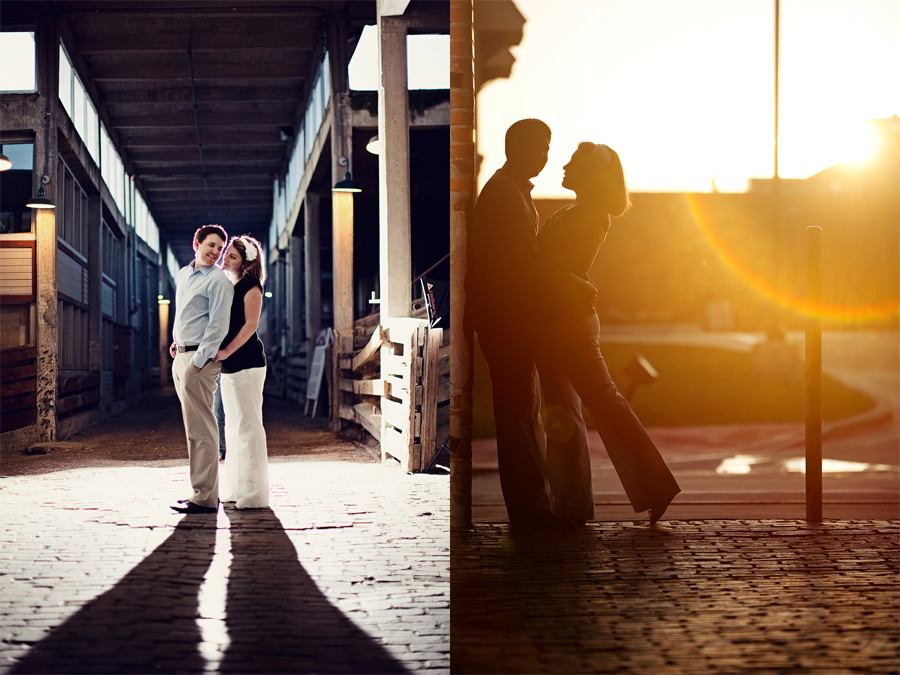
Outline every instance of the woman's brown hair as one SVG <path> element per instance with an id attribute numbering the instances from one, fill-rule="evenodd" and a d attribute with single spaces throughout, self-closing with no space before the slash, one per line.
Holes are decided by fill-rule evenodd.
<path id="1" fill-rule="evenodd" d="M 239 237 L 232 237 L 229 246 L 234 246 L 240 255 L 242 260 L 241 265 L 241 275 L 249 275 L 257 279 L 263 286 L 266 278 L 265 266 L 263 264 L 263 248 L 259 241 L 248 235 L 244 235 Z M 248 251 L 246 241 L 256 249 L 256 257 L 252 260 L 248 260 Z"/>

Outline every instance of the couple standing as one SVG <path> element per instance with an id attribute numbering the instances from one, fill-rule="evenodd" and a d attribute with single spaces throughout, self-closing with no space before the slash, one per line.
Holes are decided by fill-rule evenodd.
<path id="1" fill-rule="evenodd" d="M 176 278 L 176 312 L 171 347 L 173 380 L 181 403 L 187 441 L 193 494 L 171 508 L 181 513 L 216 513 L 219 501 L 235 502 L 237 508 L 262 508 L 268 506 L 267 449 L 262 417 L 262 395 L 266 372 L 266 361 L 263 346 L 256 333 L 261 311 L 265 276 L 260 243 L 250 236 L 233 237 L 226 249 L 227 232 L 217 224 L 198 228 L 194 236 L 195 259 L 179 271 Z M 218 473 L 219 433 L 214 408 L 216 382 L 220 372 L 222 401 L 225 414 L 225 429 L 228 451 L 224 461 L 221 486 Z"/>
<path id="2" fill-rule="evenodd" d="M 507 161 L 484 186 L 477 201 L 471 235 L 473 252 L 468 292 L 472 323 L 491 375 L 501 485 L 511 526 L 523 529 L 546 529 L 581 524 L 594 518 L 589 446 L 581 402 L 589 411 L 635 512 L 650 511 L 650 523 L 658 521 L 680 488 L 644 428 L 615 387 L 599 349 L 599 321 L 594 309 L 596 290 L 588 281 L 588 272 L 610 228 L 610 216 L 620 216 L 631 206 L 620 160 L 616 152 L 603 144 L 581 143 L 566 166 L 562 186 L 575 192 L 576 201 L 553 214 L 542 227 L 531 196 L 532 179 L 546 166 L 552 131 L 541 120 L 525 119 L 510 126 L 505 139 Z M 541 388 L 547 409 L 547 434 L 545 439 L 541 418 Z"/>

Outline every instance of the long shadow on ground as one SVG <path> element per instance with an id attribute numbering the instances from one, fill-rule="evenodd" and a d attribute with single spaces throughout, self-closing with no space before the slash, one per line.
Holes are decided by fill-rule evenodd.
<path id="1" fill-rule="evenodd" d="M 216 532 L 214 517 L 202 516 L 181 520 L 169 538 L 109 590 L 91 601 L 32 648 L 12 669 L 11 673 L 117 673 L 202 672 L 207 664 L 196 648 L 201 636 L 197 622 L 199 591 L 214 555 Z"/>
<path id="2" fill-rule="evenodd" d="M 327 599 L 299 562 L 296 550 L 277 517 L 270 509 L 244 511 L 226 510 L 231 523 L 231 548 L 233 556 L 226 603 L 228 633 L 231 643 L 218 670 L 224 673 L 404 673 L 405 668 L 391 657 L 385 648 L 358 627 Z"/>
<path id="3" fill-rule="evenodd" d="M 198 515 L 183 518 L 168 539 L 109 590 L 91 601 L 39 642 L 12 668 L 11 673 L 202 673 L 208 665 L 199 647 L 203 637 L 198 624 L 200 591 L 215 555 L 216 519 L 214 515 Z M 387 650 L 331 604 L 299 562 L 296 550 L 271 508 L 248 511 L 226 510 L 231 523 L 231 564 L 227 587 L 225 625 L 229 644 L 218 667 L 221 673 L 405 673 L 405 667 L 391 657 Z"/>

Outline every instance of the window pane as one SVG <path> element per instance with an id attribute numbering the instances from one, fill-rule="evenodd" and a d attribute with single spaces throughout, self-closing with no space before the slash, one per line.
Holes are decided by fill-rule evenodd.
<path id="1" fill-rule="evenodd" d="M 0 63 L 4 64 L 0 72 L 0 91 L 11 92 L 36 92 L 36 52 L 33 32 L 0 32 Z"/>
<path id="2" fill-rule="evenodd" d="M 82 138 L 86 146 L 89 153 L 96 163 L 98 156 L 98 140 L 97 136 L 98 116 L 95 108 L 90 99 L 86 99 L 86 106 L 87 113 L 85 127 L 85 134 Z"/>
<path id="3" fill-rule="evenodd" d="M 29 143 L 23 143 L 19 144 L 6 144 L 0 145 L 0 151 L 7 156 L 12 164 L 11 170 L 25 170 L 29 171 L 33 170 L 33 144 Z"/>
<path id="4" fill-rule="evenodd" d="M 450 60 L 449 35 L 408 35 L 407 40 L 408 60 L 408 86 L 409 90 L 424 89 L 449 89 Z"/>
<path id="5" fill-rule="evenodd" d="M 73 113 L 72 120 L 76 130 L 83 139 L 84 134 L 83 131 L 84 123 L 85 101 L 85 91 L 80 81 L 76 75 L 73 79 L 74 96 L 73 99 Z"/>
<path id="6" fill-rule="evenodd" d="M 72 66 L 64 49 L 61 44 L 59 59 L 59 98 L 71 119 L 72 113 Z"/>
<path id="7" fill-rule="evenodd" d="M 31 210 L 25 206 L 32 195 L 33 165 L 33 156 L 34 152 L 32 142 L 21 144 L 0 144 L 0 151 L 10 159 L 12 166 L 9 170 L 0 173 L 0 234 L 31 232 Z"/>

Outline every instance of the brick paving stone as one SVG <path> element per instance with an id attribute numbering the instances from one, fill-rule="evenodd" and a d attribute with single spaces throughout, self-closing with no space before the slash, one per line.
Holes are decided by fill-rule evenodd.
<path id="1" fill-rule="evenodd" d="M 655 527 L 631 523 L 600 523 L 569 531 L 520 535 L 503 525 L 477 525 L 473 530 L 453 534 L 451 562 L 451 670 L 455 673 L 779 673 L 899 672 L 900 652 L 900 524 L 896 521 L 829 521 L 819 526 L 797 521 L 668 521 Z"/>
<path id="2" fill-rule="evenodd" d="M 449 672 L 449 515 L 447 476 L 405 475 L 398 468 L 375 463 L 286 460 L 270 463 L 272 509 L 239 511 L 228 505 L 215 515 L 182 516 L 170 511 L 169 504 L 189 493 L 186 462 L 141 466 L 92 466 L 30 476 L 0 477 L 0 672 L 200 672 L 211 673 L 300 672 Z"/>

